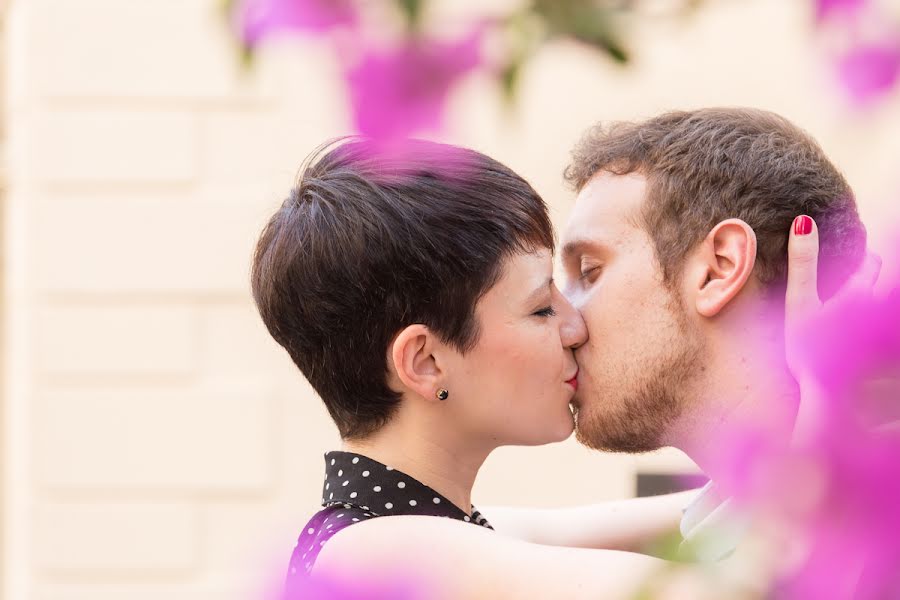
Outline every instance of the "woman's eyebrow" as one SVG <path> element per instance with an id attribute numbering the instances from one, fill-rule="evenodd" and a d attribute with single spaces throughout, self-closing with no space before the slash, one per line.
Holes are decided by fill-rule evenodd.
<path id="1" fill-rule="evenodd" d="M 546 283 L 534 289 L 526 298 L 525 302 L 528 304 L 535 302 L 542 296 L 542 293 L 549 290 L 553 283 L 553 279 L 551 276 L 546 282 Z"/>

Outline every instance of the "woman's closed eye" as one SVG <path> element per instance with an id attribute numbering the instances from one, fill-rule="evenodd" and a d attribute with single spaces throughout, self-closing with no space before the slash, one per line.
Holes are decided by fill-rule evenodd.
<path id="1" fill-rule="evenodd" d="M 533 313 L 536 316 L 547 317 L 551 317 L 557 315 L 555 310 L 552 306 L 548 306 Z"/>

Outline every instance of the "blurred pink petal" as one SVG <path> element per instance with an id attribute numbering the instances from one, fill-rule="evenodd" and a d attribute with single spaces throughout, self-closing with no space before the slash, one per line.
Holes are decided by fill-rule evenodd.
<path id="1" fill-rule="evenodd" d="M 869 378 L 900 373 L 900 285 L 894 282 L 887 297 L 876 297 L 864 292 L 847 297 L 810 323 L 799 349 L 825 389 L 821 430 L 805 444 L 788 446 L 760 427 L 731 430 L 716 438 L 716 459 L 711 474 L 721 490 L 760 518 L 779 524 L 801 539 L 810 552 L 797 566 L 780 578 L 770 598 L 833 600 L 841 598 L 879 599 L 900 598 L 900 436 L 873 433 L 859 418 L 859 393 Z M 882 404 L 900 403 L 889 391 Z M 900 239 L 894 256 L 885 258 L 890 262 L 900 259 Z"/>
<path id="2" fill-rule="evenodd" d="M 287 584 L 283 590 L 268 598 L 272 600 L 422 600 L 434 595 L 429 594 L 422 578 L 412 573 L 408 575 L 372 573 L 343 574 L 315 572 L 313 574 L 288 578 Z"/>
<path id="3" fill-rule="evenodd" d="M 342 160 L 357 162 L 364 160 L 368 162 L 373 172 L 377 173 L 375 181 L 380 185 L 406 185 L 410 180 L 421 176 L 423 169 L 432 177 L 458 185 L 464 182 L 481 167 L 483 161 L 477 153 L 466 148 L 434 142 L 409 138 L 379 139 L 353 135 L 351 143 L 343 144 L 334 150 L 336 156 L 340 156 Z"/>
<path id="4" fill-rule="evenodd" d="M 351 0 L 238 0 L 234 14 L 235 26 L 242 42 L 251 48 L 274 34 L 297 32 L 320 33 L 341 25 L 353 24 L 356 20 L 356 13 Z"/>
<path id="5" fill-rule="evenodd" d="M 892 90 L 900 73 L 900 47 L 895 43 L 890 44 L 873 44 L 858 46 L 839 58 L 836 66 L 839 80 L 844 88 L 850 95 L 851 99 L 862 105 L 886 94 Z"/>
<path id="6" fill-rule="evenodd" d="M 832 17 L 839 16 L 853 16 L 866 6 L 869 0 L 814 0 L 815 17 L 817 22 L 821 22 Z"/>
<path id="7" fill-rule="evenodd" d="M 376 577 L 363 577 L 352 580 L 342 581 L 332 577 L 312 576 L 299 579 L 292 584 L 278 600 L 420 600 L 427 596 L 415 591 L 413 587 L 405 583 L 397 583 L 389 584 L 381 581 Z"/>
<path id="8" fill-rule="evenodd" d="M 418 131 L 440 129 L 447 100 L 454 84 L 481 63 L 482 30 L 480 28 L 463 39 L 453 42 L 430 40 L 421 37 L 406 39 L 400 46 L 387 50 L 373 50 L 366 53 L 358 64 L 351 69 L 347 75 L 356 127 L 359 132 L 374 138 L 383 140 L 400 139 Z"/>

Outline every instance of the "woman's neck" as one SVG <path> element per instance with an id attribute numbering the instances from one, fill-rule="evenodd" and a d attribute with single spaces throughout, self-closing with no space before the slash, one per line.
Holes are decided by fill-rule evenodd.
<path id="1" fill-rule="evenodd" d="M 405 473 L 438 492 L 467 514 L 471 514 L 471 492 L 479 469 L 493 448 L 478 449 L 446 439 L 435 433 L 421 428 L 404 426 L 395 419 L 377 432 L 362 440 L 344 440 L 342 447 L 344 451 L 361 454 Z"/>

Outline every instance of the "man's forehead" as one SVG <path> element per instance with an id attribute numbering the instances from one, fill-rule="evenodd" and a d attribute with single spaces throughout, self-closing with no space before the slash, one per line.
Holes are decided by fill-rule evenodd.
<path id="1" fill-rule="evenodd" d="M 606 172 L 601 172 L 590 180 L 579 193 L 561 240 L 564 250 L 568 247 L 571 252 L 573 245 L 591 242 L 607 244 L 613 244 L 635 229 L 636 218 L 643 204 L 646 193 L 646 178 L 639 174 L 616 175 Z"/>

